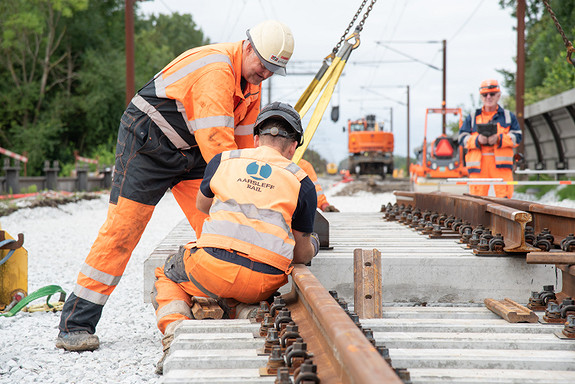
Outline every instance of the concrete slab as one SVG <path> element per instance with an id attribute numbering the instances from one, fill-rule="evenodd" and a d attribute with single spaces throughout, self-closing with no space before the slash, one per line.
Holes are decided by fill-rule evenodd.
<path id="1" fill-rule="evenodd" d="M 410 318 L 406 319 L 402 318 L 397 319 L 362 319 L 361 323 L 364 328 L 369 328 L 376 332 L 420 332 L 465 333 L 507 333 L 512 332 L 518 334 L 522 333 L 529 334 L 551 334 L 564 329 L 562 324 L 520 323 L 516 323 L 512 324 L 502 319 L 463 319 L 445 318 L 441 319 L 431 318 Z"/>
<path id="2" fill-rule="evenodd" d="M 389 350 L 393 368 L 407 368 L 413 383 L 504 383 L 525 384 L 572 383 L 575 376 L 575 342 L 558 338 L 553 335 L 563 325 L 534 323 L 509 323 L 495 315 L 485 307 L 475 306 L 452 305 L 448 307 L 438 306 L 427 307 L 385 306 L 384 313 L 390 317 L 379 319 L 361 319 L 362 327 L 372 329 L 377 345 L 385 345 Z M 245 320 L 202 320 L 183 322 L 176 330 L 176 338 L 172 346 L 172 353 L 166 361 L 163 383 L 273 383 L 274 377 L 259 377 L 258 368 L 267 364 L 267 357 L 257 355 L 265 340 L 256 336 L 259 325 Z M 228 341 L 233 341 L 237 345 L 229 346 Z"/>
<path id="3" fill-rule="evenodd" d="M 539 334 L 527 333 L 523 334 L 513 333 L 452 333 L 434 332 L 430 333 L 422 332 L 375 332 L 374 337 L 378 340 L 384 340 L 384 344 L 387 348 L 422 349 L 490 349 L 513 350 L 521 349 L 538 350 L 555 350 L 559 351 L 571 348 L 574 345 L 568 341 L 562 340 L 551 334 Z"/>
<path id="4" fill-rule="evenodd" d="M 362 328 L 372 328 L 377 345 L 384 345 L 388 348 L 393 367 L 407 368 L 413 384 L 450 383 L 454 384 L 487 383 L 525 384 L 572 383 L 575 377 L 575 342 L 555 337 L 554 332 L 563 326 L 558 325 L 535 323 L 509 323 L 502 319 L 483 316 L 491 311 L 484 307 L 395 307 L 386 309 L 394 314 L 392 319 L 361 319 Z M 477 317 L 469 317 L 475 313 Z"/>
<path id="5" fill-rule="evenodd" d="M 531 384 L 550 383 L 550 372 L 542 370 L 530 370 L 492 369 L 479 370 L 475 369 L 433 369 L 415 368 L 409 370 L 412 384 L 433 384 L 437 383 L 446 384 L 467 384 L 471 383 L 476 384 Z M 552 384 L 572 384 L 575 380 L 575 372 L 563 371 L 553 371 Z"/>
<path id="6" fill-rule="evenodd" d="M 193 384 L 207 384 L 222 383 L 245 384 L 273 384 L 275 381 L 275 376 L 259 377 L 259 369 L 223 369 L 211 370 L 204 369 L 200 370 L 172 370 L 164 375 L 158 383 L 165 384 L 182 384 L 186 383 Z"/>
<path id="7" fill-rule="evenodd" d="M 381 213 L 341 213 L 323 213 L 330 224 L 330 244 L 333 250 L 322 250 L 312 262 L 310 269 L 328 290 L 336 290 L 339 296 L 351 304 L 353 300 L 353 249 L 378 249 L 382 255 L 383 302 L 398 303 L 406 302 L 419 303 L 482 303 L 485 298 L 503 299 L 508 298 L 520 303 L 526 303 L 532 291 L 541 291 L 544 285 L 562 285 L 554 265 L 528 265 L 523 257 L 508 256 L 500 257 L 476 257 L 471 250 L 465 249 L 455 239 L 430 239 L 403 225 L 383 220 Z M 185 219 L 173 230 L 144 263 L 144 301 L 150 302 L 149 294 L 153 288 L 155 268 L 162 265 L 169 254 L 177 251 L 180 245 L 196 238 Z"/>
<path id="8" fill-rule="evenodd" d="M 478 349 L 469 350 L 463 349 L 434 349 L 396 349 L 390 350 L 390 356 L 393 364 L 397 367 L 422 368 L 447 368 L 470 369 L 499 369 L 542 370 L 552 368 L 562 371 L 575 371 L 575 351 L 542 351 Z"/>

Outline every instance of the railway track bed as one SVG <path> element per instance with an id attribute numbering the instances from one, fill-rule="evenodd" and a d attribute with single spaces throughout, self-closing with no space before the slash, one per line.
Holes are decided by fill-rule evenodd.
<path id="1" fill-rule="evenodd" d="M 295 295 L 305 304 L 287 304 L 316 365 L 322 383 L 354 382 L 393 383 L 409 382 L 416 383 L 575 383 L 575 340 L 562 337 L 563 323 L 554 324 L 543 322 L 544 311 L 535 311 L 540 321 L 529 323 L 510 323 L 484 306 L 483 300 L 509 298 L 524 305 L 530 300 L 530 295 L 549 283 L 559 288 L 565 278 L 568 293 L 571 281 L 568 267 L 551 264 L 527 264 L 525 255 L 510 254 L 487 257 L 478 255 L 454 238 L 432 239 L 404 223 L 384 220 L 385 213 L 324 213 L 329 223 L 330 249 L 323 249 L 309 267 L 295 268 L 291 285 L 281 292 L 286 298 Z M 247 320 L 191 320 L 183 323 L 177 330 L 171 353 L 164 366 L 163 383 L 275 383 L 277 374 L 261 375 L 270 363 L 270 354 L 262 353 L 267 338 L 260 335 L 260 323 Z M 353 313 L 354 289 L 354 250 L 378 250 L 381 255 L 381 297 L 384 304 L 380 318 L 359 318 Z M 186 223 L 182 221 L 146 261 L 145 270 L 150 271 L 182 244 L 192 239 Z M 342 341 L 318 341 L 317 333 L 347 335 L 350 326 L 360 332 Z M 346 350 L 360 351 L 347 362 L 340 359 Z M 350 369 L 372 373 L 360 381 Z M 305 320 L 300 313 L 310 310 L 312 320 Z M 323 291 L 320 296 L 304 297 L 317 289 Z M 367 346 L 362 332 L 374 339 Z M 333 372 L 325 373 L 328 366 L 340 366 Z M 326 291 L 337 291 L 336 301 Z M 312 280 L 317 282 L 311 289 L 306 286 Z M 318 324 L 325 329 L 321 332 L 314 328 Z M 364 345 L 353 345 L 359 338 Z M 559 240 L 566 237 L 558 233 Z"/>
<path id="2" fill-rule="evenodd" d="M 361 319 L 362 327 L 372 329 L 377 346 L 387 346 L 393 367 L 407 368 L 412 383 L 551 383 L 572 384 L 575 380 L 575 342 L 560 339 L 553 333 L 561 330 L 564 326 L 538 323 L 510 324 L 484 307 L 383 307 L 384 319 Z M 268 357 L 257 354 L 264 346 L 265 338 L 259 336 L 260 325 L 246 320 L 203 320 L 186 322 L 177 331 L 172 354 L 166 362 L 163 383 L 204 383 L 225 382 L 248 383 L 274 383 L 275 376 L 260 377 L 260 368 L 266 365 Z"/>

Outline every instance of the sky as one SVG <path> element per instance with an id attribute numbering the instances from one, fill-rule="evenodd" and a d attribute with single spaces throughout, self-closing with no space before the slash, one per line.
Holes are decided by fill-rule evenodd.
<path id="1" fill-rule="evenodd" d="M 347 157 L 347 134 L 342 129 L 349 119 L 354 120 L 372 114 L 395 134 L 395 155 L 406 156 L 408 123 L 407 90 L 409 85 L 409 119 L 410 155 L 413 159 L 413 149 L 422 144 L 426 108 L 441 107 L 443 88 L 442 40 L 446 40 L 446 93 L 447 107 L 461 107 L 465 112 L 479 106 L 478 87 L 482 80 L 491 79 L 504 80 L 497 70 L 515 71 L 516 41 L 516 21 L 511 15 L 513 9 L 501 9 L 497 0 L 377 0 L 365 22 L 360 37 L 360 45 L 352 53 L 327 109 L 309 147 L 320 153 L 328 162 L 338 163 Z M 361 4 L 362 0 L 282 0 L 149 0 L 138 3 L 138 12 L 144 15 L 175 12 L 191 14 L 195 22 L 212 43 L 238 41 L 246 38 L 245 31 L 260 22 L 269 19 L 276 19 L 288 25 L 294 35 L 295 49 L 287 68 L 287 77 L 275 76 L 263 83 L 262 97 L 264 101 L 283 101 L 294 105 L 320 67 L 322 61 L 338 42 Z M 428 138 L 433 138 L 441 134 L 441 115 L 431 115 L 428 124 Z M 339 106 L 339 121 L 331 121 L 332 106 Z M 369 0 L 350 32 L 354 30 L 369 4 Z M 310 111 L 303 119 L 304 127 L 309 123 Z M 503 88 L 503 97 L 509 93 Z"/>

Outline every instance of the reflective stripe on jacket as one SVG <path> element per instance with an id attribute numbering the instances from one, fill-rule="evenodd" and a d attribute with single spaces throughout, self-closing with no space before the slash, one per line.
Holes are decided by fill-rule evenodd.
<path id="1" fill-rule="evenodd" d="M 307 175 L 301 168 L 281 155 L 278 151 L 266 146 L 257 148 L 223 152 L 220 163 L 210 182 L 210 187 L 214 194 L 214 199 L 200 237 L 197 243 L 197 247 L 213 247 L 241 252 L 253 260 L 268 264 L 283 271 L 287 271 L 292 261 L 295 242 L 291 227 L 292 216 L 296 210 L 301 182 Z"/>
<path id="2" fill-rule="evenodd" d="M 253 127 L 259 111 L 261 85 L 247 84 L 243 93 L 241 88 L 242 48 L 243 40 L 235 43 L 214 44 L 195 48 L 185 52 L 171 62 L 138 92 L 132 100 L 132 104 L 148 115 L 177 148 L 184 150 L 198 145 L 205 161 L 209 162 L 213 156 L 225 150 L 253 147 Z"/>
<path id="3" fill-rule="evenodd" d="M 467 149 L 467 153 L 465 157 L 466 163 L 469 173 L 477 173 L 481 172 L 481 157 L 487 155 L 491 155 L 495 156 L 495 160 L 496 168 L 513 168 L 513 148 L 517 146 L 522 140 L 522 134 L 517 120 L 514 114 L 498 105 L 498 110 L 490 121 L 497 123 L 498 144 L 491 146 L 483 146 L 478 142 L 477 123 L 486 123 L 482 117 L 483 109 L 477 109 L 474 115 L 468 115 L 463 124 L 460 130 L 459 137 L 459 143 Z"/>

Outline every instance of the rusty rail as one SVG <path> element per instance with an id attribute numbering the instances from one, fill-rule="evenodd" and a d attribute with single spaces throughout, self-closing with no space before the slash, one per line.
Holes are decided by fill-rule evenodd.
<path id="1" fill-rule="evenodd" d="M 482 225 L 490 229 L 494 234 L 499 233 L 503 235 L 506 246 L 504 250 L 509 253 L 525 253 L 540 250 L 526 243 L 525 238 L 525 225 L 532 220 L 530 213 L 504 205 L 473 197 L 437 192 L 429 193 L 395 192 L 397 203 L 408 205 L 422 209 L 439 212 L 456 217 L 468 222 L 473 226 Z"/>
<path id="2" fill-rule="evenodd" d="M 484 301 L 485 306 L 493 312 L 500 316 L 507 321 L 511 323 L 525 322 L 534 323 L 538 322 L 538 316 L 531 310 L 508 298 L 502 300 L 498 300 L 487 298 Z"/>
<path id="3" fill-rule="evenodd" d="M 575 209 L 551 206 L 525 201 L 492 197 L 482 197 L 467 195 L 455 195 L 441 192 L 423 193 L 402 192 L 396 191 L 395 193 L 397 203 L 454 216 L 468 222 L 473 226 L 482 225 L 504 236 L 506 246 L 503 251 L 511 254 L 515 253 L 526 254 L 526 262 L 531 264 L 555 264 L 562 273 L 562 291 L 556 294 L 559 300 L 569 297 L 575 297 L 575 261 L 574 252 L 541 252 L 541 249 L 532 246 L 526 242 L 525 233 L 527 225 L 531 226 L 536 234 L 547 230 L 553 237 L 552 246 L 559 246 L 564 240 L 568 240 L 575 232 Z"/>
<path id="4" fill-rule="evenodd" d="M 553 235 L 557 244 L 570 234 L 575 233 L 575 209 L 551 206 L 526 201 L 489 197 L 482 197 L 481 199 L 521 210 L 527 212 L 533 217 L 529 223 L 537 234 L 545 228 L 549 229 Z"/>
<path id="5" fill-rule="evenodd" d="M 341 307 L 308 269 L 302 265 L 296 265 L 292 273 L 293 283 L 292 291 L 284 297 L 294 320 L 298 325 L 302 336 L 314 356 L 313 360 L 317 367 L 317 372 L 322 384 L 331 383 L 402 384 L 401 380 L 377 350 L 367 339 Z"/>

